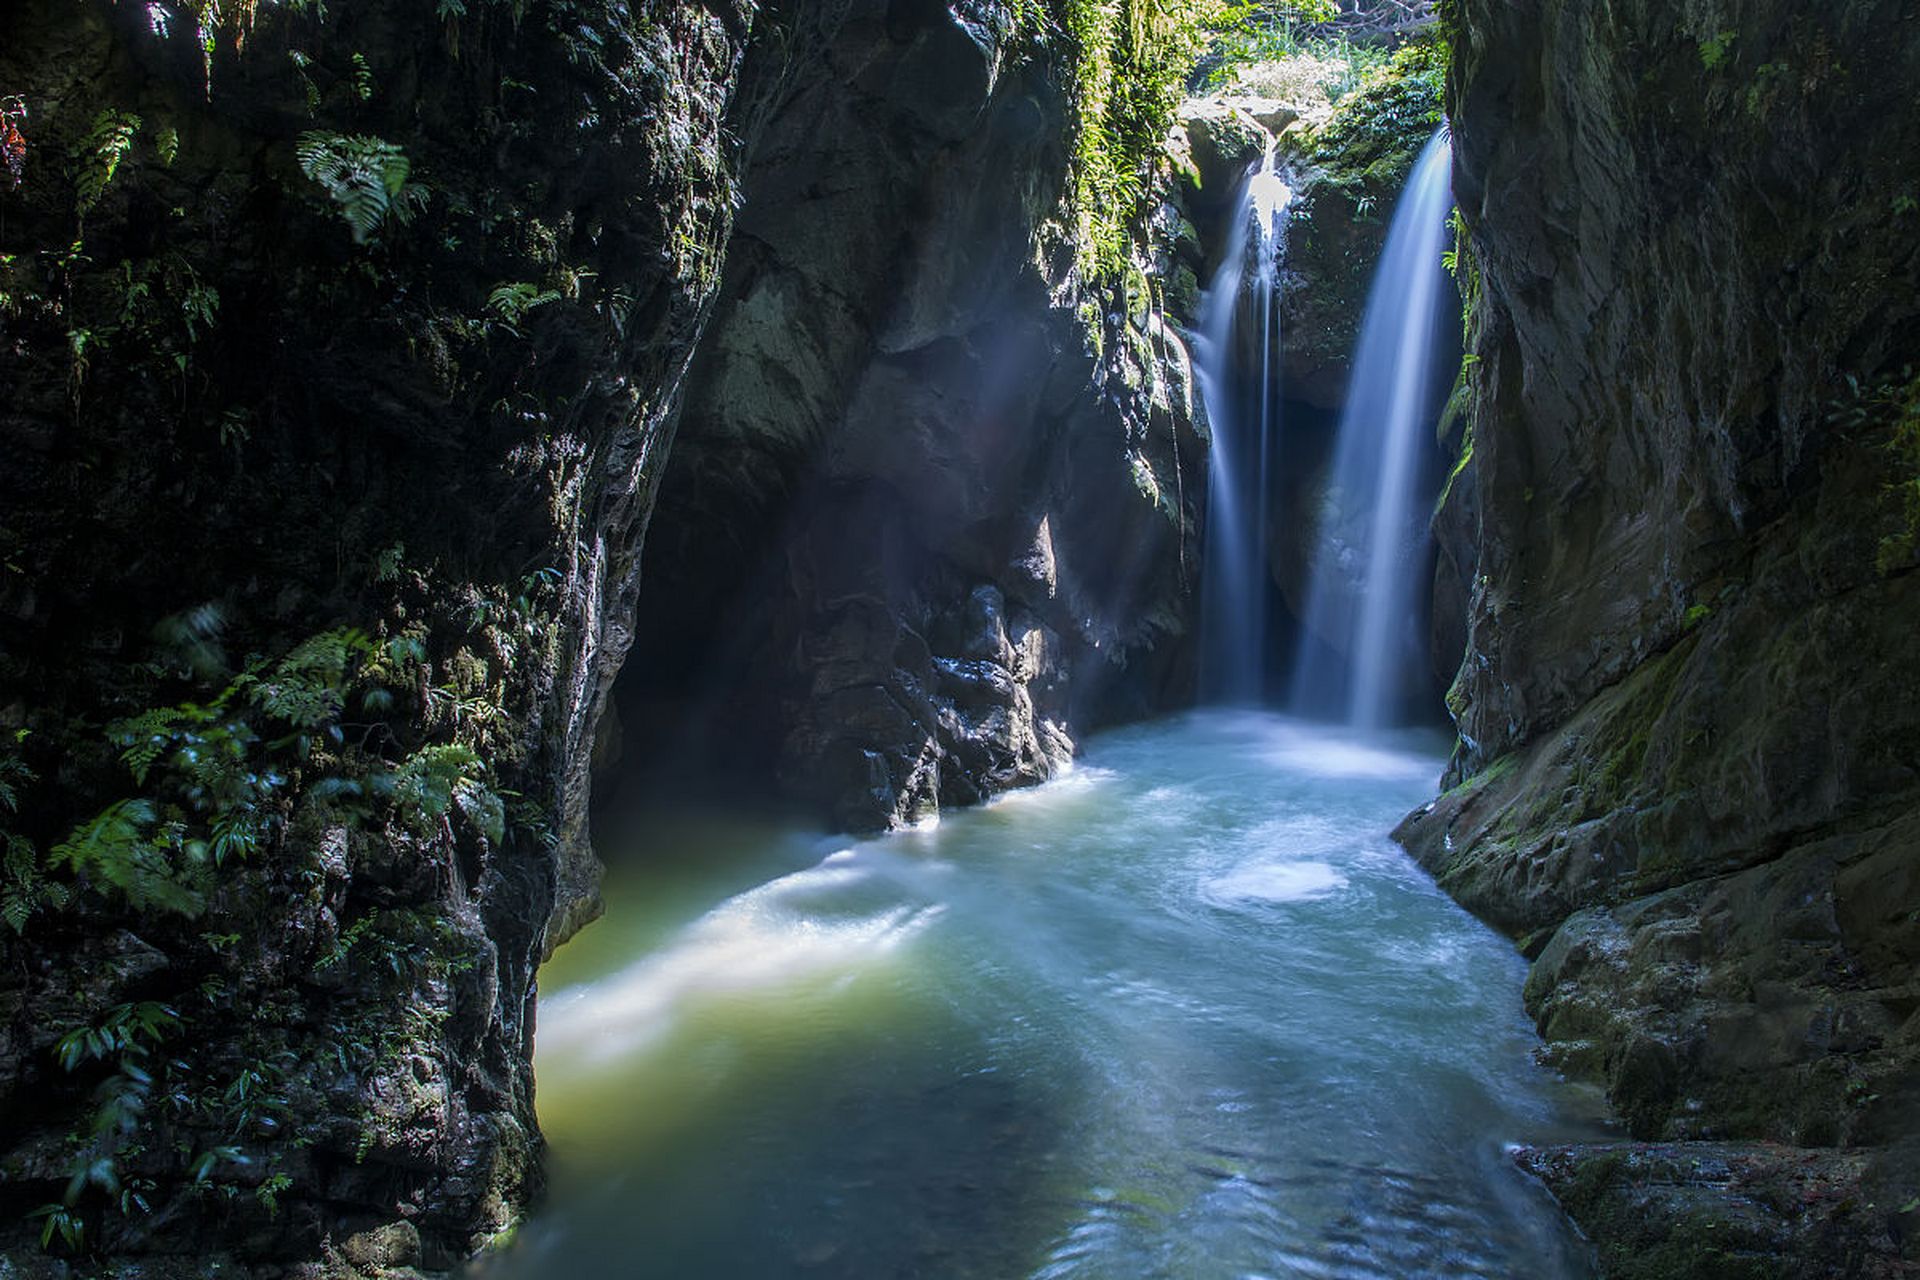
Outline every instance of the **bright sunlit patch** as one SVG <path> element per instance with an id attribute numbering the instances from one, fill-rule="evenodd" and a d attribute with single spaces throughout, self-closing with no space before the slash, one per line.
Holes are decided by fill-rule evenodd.
<path id="1" fill-rule="evenodd" d="M 698 1011 L 723 1003 L 785 999 L 799 989 L 817 989 L 849 978 L 927 926 L 942 908 L 905 905 L 837 918 L 821 913 L 820 900 L 865 880 L 866 872 L 847 864 L 853 851 L 842 849 L 821 866 L 788 875 L 729 900 L 689 927 L 675 943 L 620 972 L 542 998 L 539 1055 L 543 1071 L 590 1070 L 652 1049 Z"/>
<path id="2" fill-rule="evenodd" d="M 1395 750 L 1381 743 L 1334 730 L 1296 725 L 1278 726 L 1268 739 L 1262 754 L 1271 764 L 1317 777 L 1390 781 L 1430 781 L 1435 774 L 1434 760 L 1426 756 Z"/>

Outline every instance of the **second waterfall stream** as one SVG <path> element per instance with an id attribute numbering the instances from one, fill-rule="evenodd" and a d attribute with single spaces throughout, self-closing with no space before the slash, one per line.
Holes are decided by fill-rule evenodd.
<path id="1" fill-rule="evenodd" d="M 1237 207 L 1222 263 L 1210 286 L 1202 313 L 1196 366 L 1212 436 L 1208 499 L 1207 549 L 1203 567 L 1200 678 L 1203 701 L 1244 705 L 1262 702 L 1270 626 L 1267 555 L 1273 517 L 1274 469 L 1280 465 L 1278 275 L 1283 261 L 1284 221 L 1294 197 L 1269 150 L 1258 169 L 1249 175 Z"/>
<path id="2" fill-rule="evenodd" d="M 1422 450 L 1436 409 L 1433 364 L 1445 280 L 1442 254 L 1451 200 L 1449 139 L 1442 130 L 1423 148 L 1398 206 L 1371 291 L 1316 537 L 1304 634 L 1290 698 L 1295 710 L 1368 730 L 1394 723 L 1409 672 L 1418 668 L 1420 581 L 1431 497 L 1420 484 Z"/>

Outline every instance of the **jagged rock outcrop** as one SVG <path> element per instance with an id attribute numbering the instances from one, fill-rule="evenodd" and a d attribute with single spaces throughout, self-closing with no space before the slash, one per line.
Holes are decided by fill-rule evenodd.
<path id="1" fill-rule="evenodd" d="M 855 4 L 745 73 L 768 103 L 748 136 L 751 161 L 712 331 L 696 363 L 648 562 L 642 618 L 628 736 L 669 740 L 689 721 L 720 742 L 719 756 L 750 777 L 767 777 L 841 826 L 881 829 L 1048 777 L 1070 758 L 1075 736 L 1102 721 L 1167 705 L 1183 693 L 1186 616 L 1204 462 L 1186 353 L 1162 309 L 1175 215 L 1141 236 L 1167 248 L 1124 283 L 1089 286 L 1050 220 L 1058 214 L 1070 169 L 1068 107 L 1057 57 L 1017 29 L 1010 8 Z M 691 710 L 684 694 L 718 674 L 724 686 Z"/>
<path id="2" fill-rule="evenodd" d="M 1920 67 L 1908 6 L 1855 1 L 1814 13 L 1764 0 L 1693 5 L 1466 2 L 1461 6 L 1451 76 L 1457 190 L 1476 268 L 1469 465 L 1437 521 L 1451 578 L 1472 584 L 1469 647 L 1450 701 L 1462 735 L 1448 793 L 1405 824 L 1400 835 L 1461 901 L 1518 937 L 1536 961 L 1527 996 L 1558 1064 L 1604 1082 L 1637 1139 L 1763 1140 L 1871 1153 L 1851 1164 L 1843 1245 L 1821 1234 L 1819 1275 L 1909 1274 L 1920 1246 L 1914 1139 L 1920 1132 L 1920 940 L 1911 894 L 1920 874 L 1920 707 L 1914 677 L 1920 606 L 1912 539 L 1912 365 L 1920 348 L 1920 269 L 1908 176 L 1896 160 L 1920 147 L 1920 112 L 1902 88 Z M 1768 1274 L 1767 1248 L 1806 1258 L 1815 1241 L 1784 1229 L 1764 1248 L 1738 1232 L 1663 1253 L 1672 1275 Z M 1634 1213 L 1599 1212 L 1631 1162 L 1572 1154 L 1580 1183 L 1565 1200 L 1625 1276 L 1633 1248 L 1614 1249 Z"/>

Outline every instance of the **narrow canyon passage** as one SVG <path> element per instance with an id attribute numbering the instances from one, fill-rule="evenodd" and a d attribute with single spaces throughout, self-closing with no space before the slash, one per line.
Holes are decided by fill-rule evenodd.
<path id="1" fill-rule="evenodd" d="M 1432 790 L 1440 742 L 1409 732 L 1370 746 L 1340 732 L 1267 714 L 1213 711 L 1097 737 L 1070 776 L 918 830 L 860 843 L 739 817 L 659 820 L 624 837 L 657 853 L 623 864 L 611 838 L 607 915 L 544 970 L 537 1058 L 539 1117 L 552 1145 L 549 1207 L 483 1275 L 1144 1277 L 1157 1276 L 1577 1277 L 1588 1274 L 1581 1246 L 1543 1192 L 1509 1166 L 1502 1144 L 1592 1136 L 1595 1101 L 1535 1065 L 1518 997 L 1525 961 L 1437 890 L 1384 833 Z"/>

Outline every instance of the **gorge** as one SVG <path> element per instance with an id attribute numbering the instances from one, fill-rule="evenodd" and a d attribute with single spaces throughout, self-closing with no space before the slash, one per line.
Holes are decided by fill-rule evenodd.
<path id="1" fill-rule="evenodd" d="M 1917 17 L 1907 0 L 1742 0 L 1169 5 L 1140 0 L 441 0 L 436 6 L 23 0 L 0 27 L 0 1276 L 402 1277 L 416 1274 L 1902 1276 L 1920 1272 L 1920 721 L 1914 689 L 1920 465 Z M 1431 334 L 1370 372 L 1378 316 Z M 1395 207 L 1421 209 L 1406 265 L 1389 261 Z"/>

